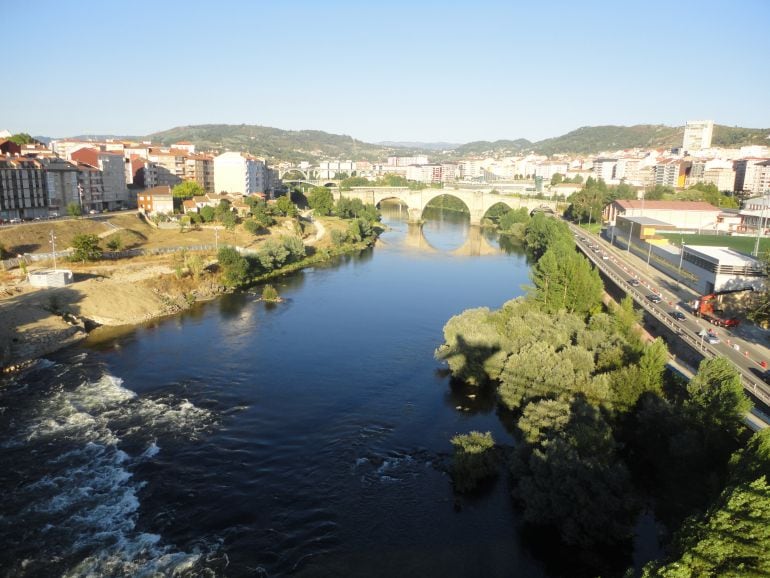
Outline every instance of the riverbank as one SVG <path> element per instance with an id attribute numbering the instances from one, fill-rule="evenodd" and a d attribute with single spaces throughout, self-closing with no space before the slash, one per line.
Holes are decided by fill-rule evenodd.
<path id="1" fill-rule="evenodd" d="M 63 288 L 33 289 L 24 279 L 21 271 L 7 275 L 0 289 L 0 372 L 12 372 L 24 367 L 35 359 L 76 343 L 85 338 L 90 330 L 98 326 L 118 326 L 135 325 L 184 311 L 196 303 L 209 300 L 233 290 L 225 287 L 213 255 L 200 255 L 207 266 L 197 276 L 185 269 L 176 256 L 162 256 L 73 267 L 75 282 Z M 354 243 L 315 249 L 311 256 L 250 280 L 250 284 L 255 284 L 333 259 L 338 256 L 368 248 L 368 243 Z"/>

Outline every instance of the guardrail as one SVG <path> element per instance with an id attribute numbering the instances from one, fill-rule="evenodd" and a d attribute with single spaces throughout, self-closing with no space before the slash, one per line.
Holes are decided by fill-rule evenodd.
<path id="1" fill-rule="evenodd" d="M 691 348 L 705 357 L 715 358 L 720 354 L 701 338 L 697 338 L 684 330 L 668 315 L 660 311 L 655 307 L 635 288 L 629 284 L 627 280 L 614 273 L 597 255 L 585 250 L 580 244 L 575 244 L 591 262 L 620 288 L 633 297 L 638 304 L 655 318 L 671 329 L 672 333 Z M 757 398 L 770 407 L 770 389 L 766 384 L 758 382 L 750 372 L 741 366 L 734 364 L 741 376 L 744 388 Z M 571 230 L 579 235 L 588 233 L 570 225 Z"/>

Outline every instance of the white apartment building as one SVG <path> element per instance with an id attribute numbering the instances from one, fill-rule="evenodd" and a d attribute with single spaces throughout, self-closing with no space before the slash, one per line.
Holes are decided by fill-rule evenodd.
<path id="1" fill-rule="evenodd" d="M 265 193 L 268 188 L 267 168 L 264 161 L 246 153 L 236 152 L 226 152 L 214 158 L 214 183 L 216 192 L 247 195 L 258 193 Z"/>
<path id="2" fill-rule="evenodd" d="M 343 175 L 351 176 L 356 169 L 356 163 L 351 160 L 339 161 L 341 160 L 333 160 L 329 161 L 323 161 L 319 163 L 319 179 L 335 179 L 339 175 Z"/>
<path id="3" fill-rule="evenodd" d="M 442 182 L 443 168 L 442 164 L 427 164 L 423 165 L 409 165 L 407 168 L 406 179 L 414 181 L 428 183 L 435 183 Z"/>
<path id="4" fill-rule="evenodd" d="M 547 162 L 543 163 L 540 163 L 535 166 L 535 171 L 534 173 L 536 177 L 541 177 L 545 180 L 551 181 L 549 180 L 557 173 L 563 176 L 567 173 L 569 166 L 567 162 Z"/>
<path id="5" fill-rule="evenodd" d="M 697 151 L 710 148 L 712 139 L 714 123 L 713 120 L 697 120 L 695 121 L 688 121 L 685 126 L 683 141 L 683 149 L 686 151 Z"/>
<path id="6" fill-rule="evenodd" d="M 734 162 L 735 176 L 735 181 L 734 190 L 738 192 L 757 193 L 762 191 L 755 189 L 758 169 L 758 165 L 770 159 L 766 158 L 749 157 L 749 158 L 740 159 Z"/>
<path id="7" fill-rule="evenodd" d="M 387 160 L 387 165 L 395 166 L 406 167 L 410 165 L 424 165 L 428 164 L 428 160 L 427 156 L 390 156 Z"/>
<path id="8" fill-rule="evenodd" d="M 618 162 L 618 159 L 612 158 L 596 158 L 593 163 L 593 174 L 595 179 L 601 179 L 606 183 L 615 182 L 615 168 Z"/>

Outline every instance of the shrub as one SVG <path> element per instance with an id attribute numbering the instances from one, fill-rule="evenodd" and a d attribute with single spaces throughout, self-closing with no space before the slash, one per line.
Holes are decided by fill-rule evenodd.
<path id="1" fill-rule="evenodd" d="M 482 480 L 495 476 L 497 472 L 497 465 L 493 450 L 494 446 L 494 441 L 490 432 L 482 433 L 477 431 L 473 431 L 468 434 L 454 436 L 451 440 L 454 450 L 452 474 L 455 489 L 459 492 L 468 492 L 474 490 Z"/>
<path id="2" fill-rule="evenodd" d="M 281 300 L 277 291 L 272 285 L 268 284 L 263 287 L 262 296 L 263 301 L 271 302 L 275 302 Z"/>
<path id="3" fill-rule="evenodd" d="M 72 256 L 72 260 L 77 261 L 94 261 L 100 259 L 102 255 L 102 251 L 99 245 L 99 239 L 97 235 L 91 234 L 82 234 L 74 237 L 72 244 L 74 251 Z"/>

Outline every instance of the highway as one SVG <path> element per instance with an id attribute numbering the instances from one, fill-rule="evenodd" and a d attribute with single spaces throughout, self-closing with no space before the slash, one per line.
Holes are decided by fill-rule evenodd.
<path id="1" fill-rule="evenodd" d="M 623 249 L 610 246 L 609 242 L 572 224 L 568 223 L 576 239 L 576 244 L 594 265 L 636 301 L 646 311 L 671 329 L 675 335 L 690 347 L 707 357 L 723 356 L 733 362 L 740 372 L 745 390 L 770 407 L 770 386 L 758 376 L 764 372 L 761 362 L 770 360 L 765 357 L 767 352 L 737 335 L 732 330 L 713 326 L 704 320 L 691 314 L 686 300 L 674 293 L 672 286 L 675 281 L 661 283 L 659 278 L 663 274 L 651 267 L 648 274 L 640 270 L 645 267 L 638 257 L 629 254 Z M 712 330 L 719 337 L 719 343 L 709 343 L 705 336 L 706 330 Z M 670 314 L 678 310 L 684 314 L 684 319 L 679 322 Z M 653 303 L 648 297 L 656 293 L 663 299 L 658 303 Z M 636 287 L 629 282 L 635 278 L 640 281 Z"/>

